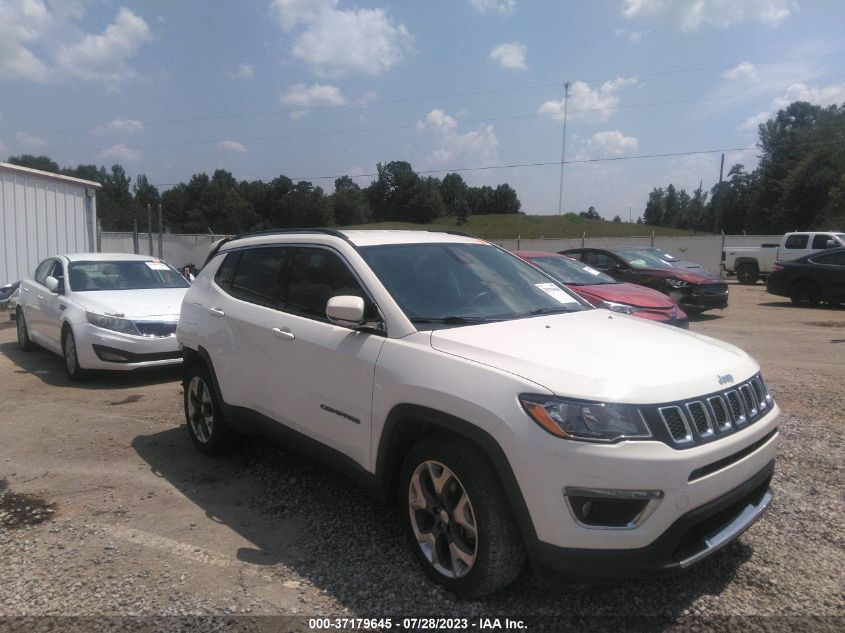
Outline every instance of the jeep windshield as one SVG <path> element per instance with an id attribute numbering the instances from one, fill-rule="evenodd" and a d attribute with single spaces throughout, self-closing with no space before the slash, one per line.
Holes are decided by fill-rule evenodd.
<path id="1" fill-rule="evenodd" d="M 411 321 L 416 324 L 444 327 L 468 325 L 550 314 L 579 311 L 589 309 L 565 288 L 525 262 L 490 244 L 445 243 L 422 243 L 359 247 L 360 253 Z"/>

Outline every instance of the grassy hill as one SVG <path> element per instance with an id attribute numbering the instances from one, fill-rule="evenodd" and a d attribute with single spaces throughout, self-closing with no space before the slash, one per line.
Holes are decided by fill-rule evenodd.
<path id="1" fill-rule="evenodd" d="M 350 229 L 409 229 L 458 231 L 486 239 L 499 239 L 572 238 L 581 237 L 585 231 L 588 237 L 616 237 L 649 236 L 653 233 L 658 236 L 693 235 L 693 231 L 628 223 L 618 223 L 601 220 L 573 219 L 560 216 L 546 216 L 512 214 L 508 215 L 493 215 L 471 216 L 467 225 L 457 226 L 454 217 L 443 218 L 434 224 L 418 224 L 398 222 L 376 223 L 344 227 Z"/>

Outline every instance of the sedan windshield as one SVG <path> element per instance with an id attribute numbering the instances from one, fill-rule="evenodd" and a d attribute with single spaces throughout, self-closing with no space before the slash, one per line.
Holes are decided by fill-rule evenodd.
<path id="1" fill-rule="evenodd" d="M 69 266 L 70 289 L 75 292 L 154 289 L 181 288 L 190 287 L 186 279 L 168 264 L 157 260 L 141 261 L 88 261 L 72 262 Z"/>
<path id="2" fill-rule="evenodd" d="M 632 266 L 636 268 L 673 268 L 671 264 L 649 253 L 639 250 L 620 250 L 616 253 L 626 260 Z"/>
<path id="3" fill-rule="evenodd" d="M 472 324 L 563 312 L 581 311 L 587 308 L 570 292 L 522 260 L 488 244 L 447 243 L 426 243 L 360 247 L 360 253 L 411 321 L 417 323 L 451 326 Z"/>
<path id="4" fill-rule="evenodd" d="M 582 263 L 563 256 L 550 256 L 546 257 L 530 257 L 529 261 L 545 272 L 564 284 L 575 285 L 585 285 L 613 284 L 618 282 L 611 277 Z"/>

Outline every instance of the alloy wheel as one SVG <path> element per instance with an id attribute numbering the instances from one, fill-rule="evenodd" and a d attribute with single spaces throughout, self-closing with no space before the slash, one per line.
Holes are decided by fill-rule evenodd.
<path id="1" fill-rule="evenodd" d="M 472 570 L 478 551 L 478 536 L 475 514 L 466 490 L 456 475 L 445 465 L 437 461 L 429 460 L 422 463 L 415 469 L 409 484 L 408 500 L 411 523 L 415 538 L 424 556 L 437 571 L 448 578 L 457 579 L 465 576 Z"/>
<path id="2" fill-rule="evenodd" d="M 214 408 L 211 393 L 203 377 L 194 375 L 191 380 L 188 387 L 187 408 L 188 420 L 194 435 L 200 443 L 206 444 L 211 441 L 214 425 Z"/>
<path id="3" fill-rule="evenodd" d="M 22 349 L 27 345 L 28 341 L 28 334 L 25 322 L 22 311 L 19 311 L 16 318 L 17 324 L 17 336 L 19 345 Z"/>
<path id="4" fill-rule="evenodd" d="M 73 334 L 69 331 L 65 340 L 65 362 L 69 374 L 74 375 L 77 370 L 78 362 L 77 351 Z"/>

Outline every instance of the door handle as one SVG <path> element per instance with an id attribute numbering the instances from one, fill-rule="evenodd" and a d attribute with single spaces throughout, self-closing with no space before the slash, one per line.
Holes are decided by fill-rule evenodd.
<path id="1" fill-rule="evenodd" d="M 37 296 L 39 300 L 44 300 L 44 295 L 40 294 Z"/>
<path id="2" fill-rule="evenodd" d="M 225 312 L 221 309 L 217 308 L 208 308 L 208 313 L 212 316 L 216 317 L 221 318 L 225 316 Z"/>
<path id="3" fill-rule="evenodd" d="M 273 331 L 274 336 L 287 340 L 291 340 L 295 339 L 295 335 L 287 328 L 272 328 L 272 333 Z"/>
<path id="4" fill-rule="evenodd" d="M 24 292 L 28 292 L 26 293 L 30 292 L 30 289 L 26 288 L 22 288 L 23 293 Z"/>

